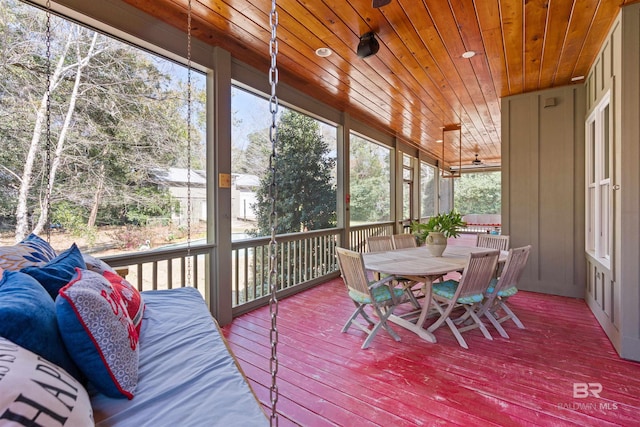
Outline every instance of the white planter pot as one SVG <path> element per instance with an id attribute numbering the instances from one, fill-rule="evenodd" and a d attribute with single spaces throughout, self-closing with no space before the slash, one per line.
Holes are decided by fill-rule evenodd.
<path id="1" fill-rule="evenodd" d="M 447 245 L 447 239 L 442 232 L 429 232 L 425 240 L 425 245 L 430 252 L 434 257 L 441 257 Z"/>

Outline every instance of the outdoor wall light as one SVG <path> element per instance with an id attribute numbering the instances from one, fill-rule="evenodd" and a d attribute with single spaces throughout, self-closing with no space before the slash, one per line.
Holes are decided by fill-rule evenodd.
<path id="1" fill-rule="evenodd" d="M 359 37 L 360 41 L 357 47 L 357 55 L 361 58 L 365 58 L 373 55 L 377 53 L 379 49 L 379 44 L 375 37 L 375 32 L 369 32 Z"/>

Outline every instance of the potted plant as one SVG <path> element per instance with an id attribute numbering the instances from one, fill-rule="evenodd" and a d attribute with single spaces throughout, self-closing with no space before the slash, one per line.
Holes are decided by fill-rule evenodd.
<path id="1" fill-rule="evenodd" d="M 430 217 L 428 221 L 424 223 L 413 222 L 411 225 L 411 230 L 418 240 L 419 244 L 425 243 L 434 256 L 441 256 L 445 249 L 447 242 L 447 238 L 452 237 L 458 237 L 460 228 L 467 225 L 462 219 L 461 214 L 454 209 L 447 213 L 443 213 Z"/>

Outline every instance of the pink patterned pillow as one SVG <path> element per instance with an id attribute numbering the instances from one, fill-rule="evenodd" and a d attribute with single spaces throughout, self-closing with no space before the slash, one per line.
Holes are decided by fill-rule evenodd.
<path id="1" fill-rule="evenodd" d="M 138 334 L 127 312 L 125 304 L 121 296 L 101 274 L 86 270 L 76 269 L 76 275 L 71 282 L 60 290 L 59 298 L 56 299 L 56 312 L 60 331 L 67 350 L 76 364 L 98 391 L 109 397 L 122 397 L 133 398 L 133 393 L 137 385 L 138 375 Z"/>
<path id="2" fill-rule="evenodd" d="M 114 289 L 119 293 L 126 307 L 128 313 L 139 335 L 142 322 L 143 313 L 145 308 L 145 304 L 139 291 L 126 280 L 117 274 L 105 270 L 102 274 L 111 284 Z"/>

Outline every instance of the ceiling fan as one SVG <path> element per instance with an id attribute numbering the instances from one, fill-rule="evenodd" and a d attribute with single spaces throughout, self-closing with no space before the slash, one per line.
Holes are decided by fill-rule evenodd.
<path id="1" fill-rule="evenodd" d="M 478 153 L 475 154 L 475 158 L 476 159 L 472 160 L 471 164 L 475 166 L 479 166 L 483 164 L 483 161 L 478 158 Z"/>

